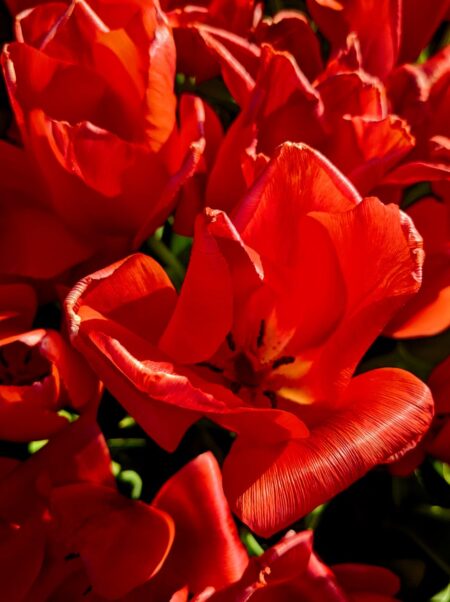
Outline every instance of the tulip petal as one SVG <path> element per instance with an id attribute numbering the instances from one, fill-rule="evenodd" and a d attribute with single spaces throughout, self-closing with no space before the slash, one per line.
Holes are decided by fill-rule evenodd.
<path id="1" fill-rule="evenodd" d="M 367 198 L 351 211 L 344 214 L 315 213 L 314 217 L 326 228 L 333 242 L 340 264 L 347 292 L 346 310 L 339 327 L 328 340 L 305 380 L 305 384 L 319 389 L 316 394 L 321 399 L 333 399 L 336 388 L 344 387 L 350 378 L 358 361 L 374 339 L 379 335 L 388 321 L 395 313 L 418 289 L 421 282 L 423 257 L 422 242 L 410 219 L 394 205 L 385 206 L 375 198 Z"/>
<path id="2" fill-rule="evenodd" d="M 98 380 L 80 355 L 68 344 L 67 344 L 57 332 L 48 330 L 41 342 L 40 349 L 41 354 L 56 366 L 61 383 L 64 388 L 69 399 L 70 404 L 74 409 L 79 410 L 87 406 L 98 402 L 102 391 L 100 384 Z"/>
<path id="3" fill-rule="evenodd" d="M 2 533 L 0 548 L 0 576 L 3 600 L 10 602 L 21 602 L 27 598 L 32 587 L 41 570 L 44 561 L 45 545 L 44 531 L 41 524 L 31 522 L 18 528 L 12 528 L 6 533 Z"/>
<path id="4" fill-rule="evenodd" d="M 187 275 L 174 313 L 159 343 L 160 348 L 177 361 L 184 363 L 193 363 L 207 360 L 215 353 L 231 329 L 233 317 L 233 306 L 240 301 L 234 297 L 244 297 L 260 285 L 261 267 L 258 263 L 258 258 L 249 254 L 234 227 L 226 215 L 215 211 L 207 210 L 205 216 L 198 217 L 195 228 L 195 237 Z"/>
<path id="5" fill-rule="evenodd" d="M 363 65 L 366 71 L 383 78 L 391 71 L 397 60 L 399 51 L 401 31 L 401 0 L 369 0 L 363 3 L 356 0 L 350 0 L 344 3 L 331 0 L 308 0 L 307 5 L 313 20 L 331 43 L 334 50 L 338 50 L 345 42 L 346 35 L 354 31 L 360 40 L 363 59 Z M 378 23 L 381 29 L 374 27 L 374 23 Z"/>
<path id="6" fill-rule="evenodd" d="M 59 536 L 64 541 L 67 550 L 79 553 L 84 564 L 94 591 L 108 599 L 114 600 L 123 596 L 152 577 L 160 568 L 169 552 L 174 536 L 174 528 L 170 517 L 163 512 L 141 502 L 129 500 L 119 494 L 113 489 L 87 484 L 75 484 L 56 488 L 52 493 L 50 503 L 51 511 L 55 515 Z"/>
<path id="7" fill-rule="evenodd" d="M 2 284 L 0 287 L 0 337 L 8 337 L 30 328 L 37 306 L 36 294 L 31 286 L 24 284 Z"/>
<path id="8" fill-rule="evenodd" d="M 327 211 L 333 213 L 345 212 L 359 203 L 362 199 L 348 180 L 324 157 L 318 152 L 303 144 L 286 143 L 281 146 L 248 194 L 238 207 L 233 220 L 245 243 L 258 252 L 269 258 L 273 265 L 283 265 L 286 258 L 286 242 L 295 238 L 298 222 L 309 211 Z"/>
<path id="9" fill-rule="evenodd" d="M 34 440 L 39 440 L 46 439 L 52 436 L 67 425 L 67 419 L 59 415 L 54 411 L 46 410 L 43 408 L 33 407 L 28 404 L 14 403 L 6 404 L 2 400 L 0 403 L 0 438 L 7 441 L 28 442 Z"/>
<path id="10" fill-rule="evenodd" d="M 78 283 L 66 298 L 65 307 L 71 322 L 72 336 L 76 335 L 78 326 L 81 320 L 77 312 L 83 308 L 92 308 L 96 317 L 100 315 L 116 321 L 126 328 L 136 328 L 145 339 L 152 343 L 157 341 L 173 309 L 176 297 L 173 286 L 161 266 L 155 260 L 137 253 L 88 276 Z M 158 314 L 158 323 L 153 319 Z"/>
<path id="11" fill-rule="evenodd" d="M 428 10 L 421 0 L 411 0 L 408 2 L 404 2 L 402 8 L 402 21 L 401 28 L 402 34 L 400 50 L 398 60 L 399 64 L 416 61 L 422 49 L 426 47 L 436 29 L 442 21 L 446 18 L 446 14 L 450 7 L 450 0 L 437 0 L 433 6 L 433 10 Z"/>
<path id="12" fill-rule="evenodd" d="M 153 502 L 154 506 L 168 513 L 174 519 L 176 534 L 174 545 L 160 575 L 156 579 L 159 588 L 162 581 L 172 589 L 187 584 L 190 591 L 200 591 L 209 585 L 219 589 L 240 578 L 248 562 L 248 558 L 240 540 L 222 489 L 220 469 L 212 454 L 209 452 L 197 457 L 169 480 L 159 492 Z M 186 554 L 189 549 L 195 549 L 195 555 Z"/>
<path id="13" fill-rule="evenodd" d="M 277 12 L 271 20 L 265 19 L 259 24 L 256 33 L 257 37 L 263 42 L 270 44 L 275 50 L 287 51 L 294 57 L 298 66 L 310 81 L 314 81 L 319 74 L 323 71 L 323 63 L 318 39 L 304 14 L 294 11 L 285 10 Z"/>
<path id="14" fill-rule="evenodd" d="M 0 515 L 10 521 L 20 523 L 40 515 L 47 506 L 50 493 L 53 486 L 82 481 L 110 486 L 114 486 L 115 482 L 111 472 L 111 461 L 105 441 L 92 415 L 86 414 L 73 423 L 68 425 L 55 435 L 46 446 L 34 454 L 25 462 L 21 462 L 0 481 Z"/>
<path id="15" fill-rule="evenodd" d="M 433 402 L 429 391 L 423 383 L 409 373 L 395 369 L 381 369 L 364 374 L 353 379 L 346 393 L 345 406 L 329 414 L 328 418 L 312 429 L 309 437 L 268 446 L 264 441 L 256 442 L 238 438 L 224 464 L 224 488 L 231 505 L 241 519 L 260 535 L 269 536 L 303 516 L 362 476 L 373 467 L 388 460 L 394 455 L 403 453 L 415 445 L 426 432 L 433 416 Z"/>
<path id="16" fill-rule="evenodd" d="M 359 593 L 364 592 L 389 596 L 395 596 L 398 592 L 400 588 L 400 581 L 398 577 L 390 571 L 383 567 L 360 564 L 342 563 L 343 564 L 334 565 L 332 569 L 336 576 L 338 583 L 342 586 L 345 591 Z"/>

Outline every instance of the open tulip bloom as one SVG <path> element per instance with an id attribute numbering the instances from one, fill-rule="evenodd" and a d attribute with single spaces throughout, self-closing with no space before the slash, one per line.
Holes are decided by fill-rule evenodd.
<path id="1" fill-rule="evenodd" d="M 450 599 L 450 346 L 450 0 L 62 0 L 0 0 L 0 557 L 0 602 L 395 602 L 443 602 Z"/>
<path id="2" fill-rule="evenodd" d="M 430 423 L 434 408 L 428 388 L 413 375 L 398 369 L 381 369 L 354 376 L 357 362 L 397 309 L 420 287 L 423 244 L 410 219 L 395 206 L 386 206 L 374 198 L 362 199 L 348 181 L 321 155 L 307 146 L 283 144 L 231 217 L 220 211 L 207 209 L 196 220 L 194 243 L 188 272 L 179 297 L 161 267 L 146 256 L 134 255 L 79 282 L 67 297 L 66 307 L 72 341 L 125 408 L 159 444 L 172 451 L 189 425 L 203 415 L 238 435 L 223 468 L 226 494 L 235 513 L 256 532 L 266 536 L 282 529 L 334 495 L 376 465 L 399 457 L 420 440 Z"/>

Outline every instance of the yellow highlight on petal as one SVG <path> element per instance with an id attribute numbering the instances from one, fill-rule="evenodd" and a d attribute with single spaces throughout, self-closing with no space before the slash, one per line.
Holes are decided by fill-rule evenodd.
<path id="1" fill-rule="evenodd" d="M 308 372 L 312 365 L 312 361 L 303 360 L 296 358 L 294 363 L 279 366 L 276 370 L 276 374 L 283 376 L 289 379 L 300 379 Z"/>
<path id="2" fill-rule="evenodd" d="M 287 387 L 282 387 L 276 392 L 281 396 L 286 399 L 301 405 L 310 405 L 314 400 L 312 396 L 308 392 L 301 388 Z"/>

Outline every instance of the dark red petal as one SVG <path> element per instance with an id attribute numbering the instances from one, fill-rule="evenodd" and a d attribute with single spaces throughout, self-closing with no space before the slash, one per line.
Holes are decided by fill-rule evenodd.
<path id="1" fill-rule="evenodd" d="M 382 185 L 395 185 L 406 186 L 420 182 L 427 181 L 438 181 L 447 179 L 450 174 L 450 169 L 449 165 L 445 164 L 420 161 L 415 161 L 402 164 L 388 174 L 383 180 Z"/>
<path id="2" fill-rule="evenodd" d="M 391 71 L 397 60 L 400 45 L 401 27 L 401 0 L 372 0 L 362 3 L 357 0 L 350 0 L 345 3 L 333 0 L 308 0 L 307 4 L 313 19 L 321 30 L 332 44 L 334 50 L 338 49 L 344 44 L 346 35 L 354 31 L 360 40 L 363 59 L 363 65 L 366 71 L 383 78 Z M 374 28 L 374 23 L 379 25 Z"/>
<path id="3" fill-rule="evenodd" d="M 46 446 L 34 454 L 26 461 L 21 463 L 4 478 L 0 482 L 0 516 L 14 522 L 21 523 L 36 515 L 40 515 L 46 506 L 52 486 L 81 481 L 112 486 L 115 482 L 111 472 L 111 461 L 106 444 L 93 416 L 86 414 L 75 422 L 67 426 L 54 436 Z"/>
<path id="4" fill-rule="evenodd" d="M 408 2 L 403 2 L 402 7 L 401 43 L 398 61 L 400 63 L 412 62 L 416 60 L 421 52 L 427 45 L 433 34 L 440 24 L 446 17 L 446 13 L 450 6 L 449 0 L 439 0 L 434 3 L 432 10 L 420 0 L 411 0 Z"/>
<path id="5" fill-rule="evenodd" d="M 450 414 L 450 358 L 448 358 L 435 367 L 429 379 L 429 385 L 432 391 L 435 402 L 437 415 L 444 414 Z"/>
<path id="6" fill-rule="evenodd" d="M 305 16 L 301 13 L 293 11 L 284 10 L 277 12 L 273 19 L 266 19 L 259 24 L 256 31 L 256 35 L 260 41 L 272 45 L 276 50 L 287 51 L 294 57 L 299 67 L 311 82 L 323 71 L 323 62 L 321 57 L 320 46 L 318 39 Z"/>
<path id="7" fill-rule="evenodd" d="M 399 162 L 408 153 L 413 149 L 415 140 L 411 134 L 407 122 L 396 116 L 389 115 L 382 119 L 373 119 L 356 116 L 347 116 L 337 121 L 333 130 L 335 134 L 326 152 L 327 156 L 346 174 L 362 195 L 366 195 L 383 181 L 384 174 Z M 344 139 L 346 146 L 342 146 Z"/>
<path id="8" fill-rule="evenodd" d="M 102 391 L 100 383 L 83 358 L 67 343 L 62 338 L 56 331 L 47 331 L 46 335 L 40 343 L 40 353 L 55 365 L 62 385 L 67 393 L 71 407 L 78 410 L 82 409 L 88 405 L 98 402 Z"/>
<path id="9" fill-rule="evenodd" d="M 345 405 L 328 414 L 327 418 L 312 429 L 309 437 L 268 445 L 265 441 L 247 440 L 243 437 L 238 438 L 224 465 L 224 487 L 231 505 L 241 519 L 260 535 L 268 536 L 292 523 L 349 485 L 379 463 L 387 462 L 391 457 L 405 452 L 416 444 L 427 430 L 433 416 L 433 402 L 428 388 L 412 374 L 396 369 L 379 369 L 352 379 L 345 396 Z"/>
<path id="10" fill-rule="evenodd" d="M 447 417 L 442 425 L 436 435 L 431 438 L 426 444 L 426 451 L 433 456 L 446 463 L 450 463 L 450 421 Z"/>
<path id="11" fill-rule="evenodd" d="M 141 502 L 129 500 L 112 489 L 89 484 L 76 484 L 54 489 L 51 496 L 51 510 L 56 519 L 56 528 L 67 549 L 76 551 L 81 557 L 94 590 L 106 599 L 117 599 L 126 594 L 152 577 L 162 565 L 170 549 L 174 535 L 174 526 L 168 515 Z"/>
<path id="12" fill-rule="evenodd" d="M 20 276 L 42 279 L 49 279 L 59 275 L 71 267 L 82 262 L 91 256 L 93 252 L 92 248 L 83 240 L 72 232 L 54 215 L 37 207 L 22 203 L 18 197 L 16 206 L 2 207 L 2 217 L 0 225 L 0 272 L 5 275 Z"/>
<path id="13" fill-rule="evenodd" d="M 352 564 L 342 564 L 334 565 L 332 569 L 336 576 L 338 582 L 347 592 L 363 592 L 393 596 L 395 596 L 400 588 L 400 580 L 396 575 L 386 568 L 361 564 Z"/>
<path id="14" fill-rule="evenodd" d="M 225 24 L 228 30 L 247 35 L 253 24 L 255 8 L 253 0 L 212 0 L 209 4 L 208 11 L 212 18 L 220 20 Z"/>
<path id="15" fill-rule="evenodd" d="M 31 522 L 18 528 L 11 527 L 7 533 L 2 533 L 0 548 L 0 568 L 1 594 L 5 602 L 21 602 L 25 600 L 39 574 L 44 560 L 45 544 L 44 532 L 40 523 Z"/>
<path id="16" fill-rule="evenodd" d="M 440 252 L 444 248 L 450 245 L 450 210 L 445 203 L 439 202 L 433 197 L 423 197 L 407 209 L 406 212 L 412 219 L 417 229 L 424 240 L 424 248 L 427 256 L 435 252 Z"/>
<path id="17" fill-rule="evenodd" d="M 67 419 L 57 414 L 56 411 L 47 410 L 40 407 L 35 407 L 18 402 L 14 402 L 7 404 L 4 400 L 0 400 L 0 438 L 7 441 L 28 442 L 34 440 L 46 439 L 52 436 L 67 425 Z M 0 387 L 0 396 L 2 396 L 2 392 Z"/>
<path id="18" fill-rule="evenodd" d="M 240 106 L 245 106 L 249 102 L 250 96 L 255 84 L 254 79 L 237 59 L 232 52 L 226 47 L 230 45 L 229 39 L 231 42 L 231 51 L 236 44 L 233 39 L 233 35 L 227 32 L 216 32 L 206 27 L 199 27 L 197 31 L 209 51 L 220 64 L 224 80 L 232 95 Z"/>
<path id="19" fill-rule="evenodd" d="M 0 284 L 0 337 L 8 337 L 30 328 L 37 306 L 37 300 L 35 291 L 31 286 L 24 284 Z"/>
<path id="20" fill-rule="evenodd" d="M 147 218 L 141 225 L 134 237 L 132 247 L 137 248 L 143 243 L 166 218 L 175 205 L 177 194 L 181 192 L 183 185 L 199 170 L 205 150 L 206 141 L 205 136 L 205 112 L 204 103 L 197 97 L 185 94 L 181 99 L 179 108 L 180 114 L 180 127 L 178 132 L 175 128 L 161 153 L 169 169 L 169 174 L 159 194 L 155 199 L 155 205 L 149 213 Z M 138 191 L 147 193 L 147 185 L 153 186 L 152 179 L 160 177 L 157 170 L 147 175 L 149 183 L 143 188 L 141 183 Z M 160 161 L 160 169 L 166 170 L 166 166 Z M 145 174 L 145 163 L 143 166 Z"/>
<path id="21" fill-rule="evenodd" d="M 312 550 L 312 532 L 307 531 L 299 533 L 289 531 L 281 541 L 268 550 L 260 557 L 251 559 L 248 567 L 240 581 L 219 592 L 208 596 L 215 602 L 243 602 L 249 600 L 254 600 L 260 602 L 290 602 L 295 599 L 304 602 L 345 602 L 349 600 L 338 584 L 333 573 L 326 565 L 322 563 Z M 208 599 L 207 589 L 201 596 L 194 598 L 198 602 Z"/>

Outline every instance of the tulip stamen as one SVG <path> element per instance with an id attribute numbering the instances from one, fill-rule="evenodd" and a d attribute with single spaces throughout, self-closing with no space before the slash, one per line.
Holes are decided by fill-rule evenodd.
<path id="1" fill-rule="evenodd" d="M 281 366 L 291 364 L 295 362 L 295 357 L 291 356 L 282 356 L 275 360 L 272 365 L 272 369 L 274 370 L 280 367 Z"/>
<path id="2" fill-rule="evenodd" d="M 79 558 L 81 554 L 74 552 L 71 553 L 67 554 L 64 558 L 65 561 L 68 561 Z"/>
<path id="3" fill-rule="evenodd" d="M 197 365 L 201 367 L 203 367 L 207 368 L 212 371 L 216 373 L 223 373 L 224 371 L 224 369 L 211 363 L 207 362 L 199 362 Z"/>
<path id="4" fill-rule="evenodd" d="M 262 347 L 264 343 L 265 331 L 265 319 L 261 320 L 258 335 L 256 340 L 256 344 L 257 348 L 261 348 Z"/>
<path id="5" fill-rule="evenodd" d="M 32 348 L 29 348 L 26 352 L 23 358 L 22 362 L 24 365 L 28 365 L 32 359 L 33 355 Z"/>
<path id="6" fill-rule="evenodd" d="M 4 355 L 1 350 L 0 353 L 0 362 L 5 368 L 9 368 L 9 364 L 5 357 L 4 356 Z"/>
<path id="7" fill-rule="evenodd" d="M 263 395 L 268 398 L 272 407 L 273 408 L 277 408 L 278 403 L 277 401 L 277 397 L 274 391 L 269 390 L 265 390 L 264 392 L 263 390 Z"/>
<path id="8" fill-rule="evenodd" d="M 229 348 L 233 353 L 236 349 L 236 344 L 234 340 L 234 338 L 231 332 L 229 332 L 226 336 L 226 341 Z"/>
<path id="9" fill-rule="evenodd" d="M 85 590 L 82 595 L 85 596 L 86 596 L 92 592 L 93 588 L 92 584 L 91 586 L 90 584 Z"/>
<path id="10" fill-rule="evenodd" d="M 235 381 L 232 381 L 229 386 L 230 386 L 230 390 L 235 394 L 239 393 L 240 390 L 242 386 L 239 382 Z"/>

